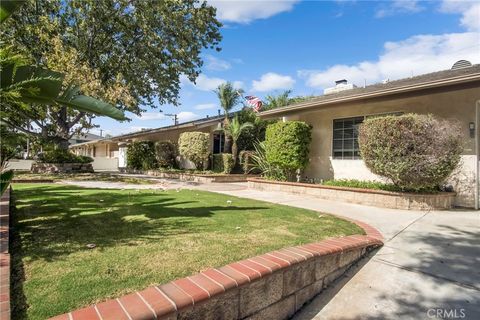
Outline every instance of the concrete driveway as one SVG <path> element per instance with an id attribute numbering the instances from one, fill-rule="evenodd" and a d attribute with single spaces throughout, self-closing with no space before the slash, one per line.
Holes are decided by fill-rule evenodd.
<path id="1" fill-rule="evenodd" d="M 219 186 L 212 184 L 198 187 L 216 192 L 316 210 L 357 219 L 372 225 L 382 232 L 385 238 L 385 246 L 350 270 L 323 294 L 316 298 L 293 318 L 297 320 L 330 319 L 480 319 L 480 218 L 479 211 L 460 210 L 427 212 L 386 209 L 322 200 L 313 197 L 276 192 L 250 190 L 243 184 L 232 184 Z"/>

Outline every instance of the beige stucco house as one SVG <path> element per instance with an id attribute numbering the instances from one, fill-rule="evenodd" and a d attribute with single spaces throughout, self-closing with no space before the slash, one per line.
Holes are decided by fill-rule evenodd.
<path id="1" fill-rule="evenodd" d="M 468 67 L 451 70 L 447 70 L 359 88 L 348 84 L 344 81 L 339 81 L 335 87 L 326 90 L 326 94 L 298 104 L 261 112 L 259 116 L 266 119 L 299 120 L 309 123 L 313 128 L 312 143 L 310 147 L 310 162 L 303 174 L 304 178 L 317 181 L 331 179 L 363 179 L 374 180 L 380 178 L 372 174 L 365 166 L 359 155 L 356 133 L 356 128 L 366 117 L 374 115 L 407 113 L 432 114 L 438 117 L 458 121 L 461 125 L 465 143 L 461 166 L 450 180 L 457 193 L 456 204 L 460 206 L 479 208 L 479 159 L 480 139 L 478 127 L 480 123 L 480 64 Z M 121 158 L 122 149 L 128 141 L 143 140 L 177 140 L 180 133 L 187 131 L 202 131 L 212 133 L 212 152 L 217 152 L 221 143 L 221 137 L 217 129 L 222 118 L 216 117 L 163 128 L 142 131 L 109 139 L 104 139 L 70 146 L 77 153 L 100 157 Z M 118 165 L 125 165 L 122 159 Z M 93 150 L 93 154 L 87 150 Z"/>

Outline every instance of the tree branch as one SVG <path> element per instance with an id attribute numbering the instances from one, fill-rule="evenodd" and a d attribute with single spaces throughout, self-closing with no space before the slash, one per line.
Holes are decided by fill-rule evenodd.
<path id="1" fill-rule="evenodd" d="M 31 131 L 9 121 L 2 118 L 1 121 L 14 128 L 24 133 L 35 136 L 40 137 L 41 137 L 41 134 L 33 131 Z"/>
<path id="2" fill-rule="evenodd" d="M 84 112 L 79 112 L 75 117 L 75 118 L 70 121 L 69 121 L 67 125 L 69 130 L 80 121 L 82 117 L 86 115 L 86 113 Z"/>

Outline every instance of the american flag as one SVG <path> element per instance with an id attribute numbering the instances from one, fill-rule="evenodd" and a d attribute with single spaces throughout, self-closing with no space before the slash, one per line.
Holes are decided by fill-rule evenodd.
<path id="1" fill-rule="evenodd" d="M 245 101 L 246 99 L 247 104 L 251 106 L 255 112 L 259 112 L 262 106 L 262 102 L 258 97 L 252 96 L 245 96 Z"/>

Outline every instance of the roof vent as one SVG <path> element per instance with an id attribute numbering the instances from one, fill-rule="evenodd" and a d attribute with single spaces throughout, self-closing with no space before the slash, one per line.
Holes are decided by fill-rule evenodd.
<path id="1" fill-rule="evenodd" d="M 459 69 L 463 68 L 472 67 L 472 63 L 470 61 L 464 60 L 457 60 L 459 61 L 455 62 L 451 68 L 452 70 Z"/>
<path id="2" fill-rule="evenodd" d="M 343 91 L 352 89 L 357 87 L 353 84 L 349 83 L 348 82 L 346 79 L 343 79 L 335 81 L 335 87 L 328 88 L 324 89 L 324 93 L 325 95 L 337 93 Z"/>

